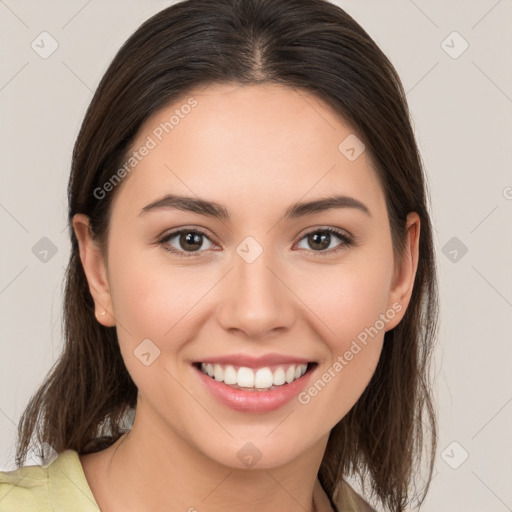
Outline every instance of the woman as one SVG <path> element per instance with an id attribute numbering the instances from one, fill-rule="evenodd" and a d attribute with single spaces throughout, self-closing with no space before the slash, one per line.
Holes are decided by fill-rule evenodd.
<path id="1" fill-rule="evenodd" d="M 428 492 L 436 446 L 436 427 L 427 368 L 437 328 L 437 286 L 432 237 L 423 172 L 402 86 L 394 68 L 365 31 L 343 10 L 323 0 L 187 0 L 165 9 L 146 21 L 119 50 L 94 95 L 76 141 L 69 184 L 69 225 L 72 244 L 64 301 L 65 345 L 62 355 L 21 416 L 16 462 L 22 466 L 32 439 L 55 454 L 51 461 L 0 474 L 0 510 L 168 510 L 321 511 L 404 510 Z M 425 448 L 431 464 L 422 496 L 410 490 Z M 349 476 L 362 484 L 361 496 L 346 482 Z"/>

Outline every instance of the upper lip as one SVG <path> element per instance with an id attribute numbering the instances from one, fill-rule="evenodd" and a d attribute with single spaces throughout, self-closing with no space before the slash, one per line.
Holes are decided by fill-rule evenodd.
<path id="1" fill-rule="evenodd" d="M 258 357 L 254 357 L 246 354 L 233 354 L 209 357 L 210 358 L 204 358 L 199 361 L 194 362 L 197 363 L 205 363 L 240 366 L 252 368 L 260 368 L 272 365 L 283 364 L 306 364 L 313 361 L 310 360 L 294 356 L 275 353 L 270 353 Z"/>

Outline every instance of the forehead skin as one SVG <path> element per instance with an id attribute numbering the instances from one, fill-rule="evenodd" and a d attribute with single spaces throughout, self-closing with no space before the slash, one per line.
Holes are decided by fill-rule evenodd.
<path id="1" fill-rule="evenodd" d="M 154 113 L 141 127 L 128 152 L 128 156 L 152 138 L 155 147 L 128 173 L 116 190 L 112 209 L 116 217 L 135 219 L 142 207 L 169 192 L 215 200 L 227 206 L 232 218 L 227 229 L 243 227 L 244 232 L 272 228 L 281 218 L 286 207 L 299 200 L 306 201 L 336 193 L 351 196 L 361 200 L 371 209 L 374 228 L 389 229 L 384 195 L 368 154 L 364 152 L 354 161 L 349 161 L 338 149 L 340 143 L 354 131 L 329 107 L 312 94 L 280 85 L 245 86 L 213 84 L 196 90 L 181 100 Z M 158 139 L 154 132 L 192 97 L 198 102 L 187 115 L 181 114 L 178 124 Z M 343 217 L 362 218 L 362 214 L 346 208 Z"/>

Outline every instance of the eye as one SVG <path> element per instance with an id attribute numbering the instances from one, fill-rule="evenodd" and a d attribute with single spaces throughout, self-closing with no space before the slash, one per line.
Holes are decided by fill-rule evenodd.
<path id="1" fill-rule="evenodd" d="M 320 255 L 336 253 L 354 244 L 354 241 L 352 237 L 340 231 L 333 228 L 321 228 L 310 231 L 303 236 L 301 240 L 305 240 L 314 250 L 311 252 L 318 253 L 314 256 Z M 338 247 L 333 250 L 331 244 L 333 240 L 333 236 L 342 242 Z"/>
<path id="2" fill-rule="evenodd" d="M 196 253 L 201 252 L 201 248 L 203 244 L 204 239 L 208 240 L 213 245 L 207 235 L 201 231 L 193 229 L 184 229 L 182 230 L 173 232 L 160 239 L 159 242 L 165 250 L 174 254 L 185 257 L 191 257 L 196 256 Z M 177 243 L 179 247 L 176 249 L 169 245 L 170 241 L 177 238 Z"/>

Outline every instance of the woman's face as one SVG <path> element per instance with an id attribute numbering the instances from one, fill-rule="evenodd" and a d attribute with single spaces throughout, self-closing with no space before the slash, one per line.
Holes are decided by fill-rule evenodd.
<path id="1" fill-rule="evenodd" d="M 94 247 L 81 240 L 82 259 L 96 303 L 98 322 L 116 327 L 124 362 L 140 393 L 135 424 L 147 436 L 179 439 L 199 453 L 226 466 L 247 467 L 247 456 L 259 458 L 258 467 L 272 467 L 290 461 L 306 450 L 325 443 L 330 431 L 352 407 L 371 379 L 380 356 L 385 332 L 398 324 L 409 301 L 416 266 L 419 223 L 413 213 L 409 218 L 410 242 L 402 267 L 395 266 L 384 194 L 365 150 L 350 128 L 314 96 L 282 86 L 214 85 L 201 89 L 153 115 L 144 124 L 129 152 L 138 151 L 121 184 L 104 184 L 102 190 L 115 195 L 111 212 L 106 266 Z M 239 379 L 240 386 L 250 386 L 252 375 L 263 389 L 271 384 L 277 388 L 265 391 L 241 391 L 217 379 Z M 288 368 L 302 361 L 311 363 L 303 376 L 289 384 L 295 373 Z M 196 363 L 211 362 L 215 377 L 204 376 Z M 345 197 L 323 208 L 314 203 L 337 196 Z M 166 195 L 176 196 L 173 201 L 162 201 Z"/>

